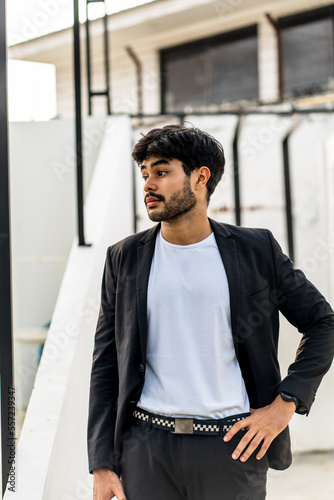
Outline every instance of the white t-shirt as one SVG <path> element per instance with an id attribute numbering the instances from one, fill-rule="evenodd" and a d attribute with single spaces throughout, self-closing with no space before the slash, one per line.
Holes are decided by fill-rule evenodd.
<path id="1" fill-rule="evenodd" d="M 224 266 L 213 233 L 199 243 L 188 245 L 177 245 L 167 242 L 159 232 L 157 237 L 154 256 L 151 267 L 148 288 L 148 332 L 146 376 L 142 393 L 138 406 L 158 414 L 166 415 L 216 419 L 249 411 L 249 402 L 244 382 L 235 353 L 231 330 L 229 288 Z"/>

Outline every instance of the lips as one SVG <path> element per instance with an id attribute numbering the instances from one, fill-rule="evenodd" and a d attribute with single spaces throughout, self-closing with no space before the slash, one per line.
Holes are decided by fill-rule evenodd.
<path id="1" fill-rule="evenodd" d="M 149 197 L 147 198 L 146 199 L 146 206 L 149 207 L 153 207 L 157 205 L 161 200 L 158 199 L 154 197 Z"/>

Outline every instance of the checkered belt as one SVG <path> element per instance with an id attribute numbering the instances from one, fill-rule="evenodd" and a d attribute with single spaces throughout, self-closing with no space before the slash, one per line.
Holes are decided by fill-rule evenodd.
<path id="1" fill-rule="evenodd" d="M 154 414 L 140 408 L 136 408 L 133 413 L 133 416 L 138 420 L 142 422 L 147 423 L 158 429 L 169 431 L 175 434 L 195 434 L 218 435 L 223 435 L 229 431 L 235 423 L 242 420 L 251 414 L 247 413 L 230 416 L 219 420 L 207 420 L 188 418 L 177 418 Z"/>

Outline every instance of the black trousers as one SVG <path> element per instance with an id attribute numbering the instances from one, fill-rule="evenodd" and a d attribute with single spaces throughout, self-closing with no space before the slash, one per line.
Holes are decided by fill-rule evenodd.
<path id="1" fill-rule="evenodd" d="M 176 434 L 151 427 L 145 423 L 135 422 L 125 435 L 123 440 L 122 465 L 122 480 L 127 500 L 264 500 L 266 496 L 266 479 L 268 467 L 268 460 L 266 456 L 260 461 L 256 460 L 255 453 L 244 463 L 232 459 L 231 455 L 242 436 L 242 430 L 226 444 L 220 436 L 194 435 Z"/>

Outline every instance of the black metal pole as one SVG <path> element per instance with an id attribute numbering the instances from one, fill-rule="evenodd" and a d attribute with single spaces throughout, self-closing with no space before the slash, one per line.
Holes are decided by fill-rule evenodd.
<path id="1" fill-rule="evenodd" d="M 283 155 L 284 177 L 285 192 L 286 208 L 286 220 L 287 232 L 289 255 L 290 259 L 294 262 L 294 239 L 293 220 L 292 197 L 292 193 L 290 173 L 291 169 L 290 168 L 289 143 L 290 138 L 293 133 L 302 121 L 302 116 L 296 116 L 290 128 L 286 134 L 284 138 L 282 143 Z"/>
<path id="2" fill-rule="evenodd" d="M 104 1 L 104 11 L 105 9 L 103 21 L 104 23 L 104 40 L 105 62 L 105 77 L 106 81 L 107 103 L 107 110 L 109 116 L 111 114 L 111 110 L 110 87 L 110 83 L 109 52 L 109 45 L 108 22 L 108 18 L 107 16 L 105 0 Z"/>
<path id="3" fill-rule="evenodd" d="M 234 173 L 233 177 L 234 181 L 234 187 L 235 209 L 235 217 L 236 225 L 241 226 L 241 212 L 240 189 L 239 165 L 238 143 L 239 139 L 242 118 L 239 116 L 237 123 L 234 136 L 233 143 L 233 167 Z"/>
<path id="4" fill-rule="evenodd" d="M 10 242 L 9 170 L 8 129 L 7 94 L 7 47 L 6 24 L 6 0 L 0 0 L 0 284 L 0 362 L 1 384 L 1 433 L 2 479 L 2 493 L 5 492 L 8 478 L 15 455 L 15 391 L 13 387 L 12 320 L 11 299 L 11 267 Z"/>
<path id="5" fill-rule="evenodd" d="M 329 107 L 307 108 L 300 109 L 298 108 L 292 108 L 288 111 L 274 110 L 254 110 L 256 109 L 248 110 L 238 110 L 207 112 L 202 112 L 194 111 L 188 114 L 191 116 L 223 116 L 227 115 L 240 116 L 248 116 L 252 115 L 257 116 L 266 116 L 271 115 L 280 116 L 307 115 L 312 113 L 317 114 L 329 114 L 334 113 L 334 106 Z M 165 113 L 144 113 L 141 118 L 157 118 L 176 117 L 180 119 L 186 119 L 187 113 L 173 112 Z M 139 114 L 130 114 L 130 118 L 139 118 Z M 121 115 L 124 113 L 114 113 L 115 117 L 119 114 Z"/>
<path id="6" fill-rule="evenodd" d="M 86 0 L 86 46 L 87 68 L 88 99 L 88 107 L 89 115 L 93 114 L 92 113 L 92 97 L 99 96 L 105 96 L 107 99 L 107 114 L 110 115 L 111 113 L 110 82 L 110 78 L 109 73 L 110 73 L 109 52 L 108 29 L 108 21 L 105 0 Z M 88 5 L 92 3 L 101 3 L 104 2 L 104 14 L 103 18 L 104 28 L 104 52 L 105 74 L 105 79 L 106 89 L 102 91 L 92 91 L 92 79 L 91 50 L 90 44 L 89 17 L 89 12 Z"/>
<path id="7" fill-rule="evenodd" d="M 90 58 L 91 60 L 90 53 L 90 38 L 89 27 L 88 6 L 88 1 L 86 1 L 86 55 L 86 63 L 87 77 L 88 99 L 88 114 L 92 116 L 91 94 L 91 69 Z"/>
<path id="8" fill-rule="evenodd" d="M 289 256 L 292 261 L 294 261 L 294 249 L 293 226 L 292 204 L 291 189 L 290 171 L 289 150 L 289 142 L 290 133 L 283 139 L 283 151 L 284 173 L 285 196 L 286 204 L 286 218 L 287 232 L 288 242 Z"/>
<path id="9" fill-rule="evenodd" d="M 75 105 L 76 127 L 76 149 L 77 171 L 77 194 L 78 230 L 79 246 L 85 246 L 84 226 L 83 193 L 83 164 L 82 141 L 82 126 L 81 103 L 81 74 L 80 41 L 80 35 L 79 12 L 78 0 L 74 0 L 74 68 L 75 90 Z"/>
<path id="10" fill-rule="evenodd" d="M 137 166 L 134 161 L 133 163 L 132 161 L 132 197 L 133 217 L 133 232 L 136 233 L 138 228 L 137 204 L 137 194 L 136 196 L 137 191 L 136 172 L 138 167 Z"/>

